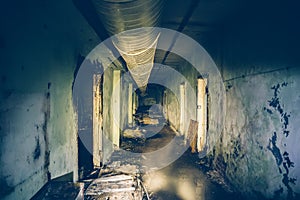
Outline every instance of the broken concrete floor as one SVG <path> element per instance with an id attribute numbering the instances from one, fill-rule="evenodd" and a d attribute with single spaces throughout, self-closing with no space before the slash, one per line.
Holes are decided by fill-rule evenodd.
<path id="1" fill-rule="evenodd" d="M 128 139 L 123 141 L 120 149 L 115 151 L 111 157 L 110 162 L 100 170 L 96 170 L 90 175 L 81 180 L 84 186 L 85 199 L 126 199 L 130 200 L 141 199 L 164 200 L 166 199 L 179 200 L 200 200 L 235 199 L 243 199 L 237 194 L 232 192 L 226 182 L 219 177 L 216 172 L 208 170 L 205 172 L 199 163 L 199 159 L 197 154 L 192 154 L 189 148 L 176 161 L 165 167 L 160 169 L 150 169 L 145 166 L 145 158 L 142 153 L 148 152 L 152 152 L 163 147 L 167 144 L 175 137 L 176 133 L 168 126 L 164 126 L 158 133 L 144 140 L 136 139 Z M 80 195 L 80 184 L 75 184 L 65 181 L 58 184 L 49 183 L 42 197 L 42 193 L 37 199 L 74 199 Z M 129 154 L 136 156 L 126 157 L 125 152 L 134 152 L 137 154 Z M 148 126 L 148 131 L 152 128 Z M 126 151 L 120 150 L 125 148 Z"/>

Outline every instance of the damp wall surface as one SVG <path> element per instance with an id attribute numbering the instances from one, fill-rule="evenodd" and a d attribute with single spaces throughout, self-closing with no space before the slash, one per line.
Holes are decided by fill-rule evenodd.
<path id="1" fill-rule="evenodd" d="M 1 90 L 0 103 L 0 171 L 1 199 L 29 199 L 49 180 L 67 173 L 73 172 L 76 180 L 77 168 L 77 133 L 76 116 L 74 112 L 72 98 L 72 84 L 79 54 L 85 55 L 98 40 L 95 34 L 74 7 L 71 1 L 62 2 L 42 1 L 9 1 L 1 6 L 0 23 L 1 27 L 0 40 L 0 77 L 1 81 L 0 86 Z"/>
<path id="2" fill-rule="evenodd" d="M 212 162 L 212 167 L 220 172 L 236 191 L 243 193 L 248 199 L 295 199 L 299 198 L 300 188 L 300 167 L 299 150 L 300 134 L 299 129 L 300 77 L 299 40 L 300 30 L 298 24 L 299 15 L 296 10 L 297 6 L 290 2 L 284 5 L 275 0 L 271 5 L 266 2 L 249 8 L 247 12 L 241 13 L 233 19 L 207 32 L 203 32 L 202 39 L 198 40 L 199 44 L 203 46 L 215 62 L 221 77 L 217 77 L 213 74 L 208 72 L 208 120 L 207 153 Z M 185 80 L 173 78 L 168 80 L 175 89 L 172 95 L 167 91 L 167 102 L 164 106 L 165 115 L 171 124 L 178 130 L 180 126 L 180 104 L 179 85 Z M 189 58 L 203 67 L 199 74 L 205 73 L 207 66 L 199 53 L 194 51 Z M 196 80 L 198 75 L 191 71 L 191 67 L 185 66 L 184 70 L 175 69 L 190 80 Z M 197 101 L 188 95 L 188 107 L 195 111 Z M 223 86 L 216 84 L 220 78 Z M 192 88 L 196 91 L 196 85 L 192 83 Z M 221 94 L 224 88 L 225 94 L 223 99 Z M 203 157 L 202 153 L 198 156 Z"/>
<path id="3" fill-rule="evenodd" d="M 172 127 L 183 135 L 187 133 L 189 126 L 191 120 L 196 120 L 196 98 L 197 90 L 196 85 L 199 74 L 188 62 L 183 61 L 177 66 L 173 66 L 171 65 L 165 68 L 163 68 L 159 71 L 160 75 L 154 72 L 152 76 L 157 76 L 156 82 L 160 84 L 166 88 L 164 92 L 163 100 L 163 104 L 164 116 Z M 181 101 L 183 101 L 183 107 L 184 113 L 182 117 L 182 124 L 180 118 L 180 111 Z M 185 97 L 181 98 L 180 88 L 182 84 L 184 88 L 184 96 Z M 182 129 L 180 126 L 183 124 Z"/>
<path id="4" fill-rule="evenodd" d="M 300 170 L 299 147 L 300 137 L 299 126 L 300 80 L 299 37 L 300 31 L 297 23 L 298 15 L 291 4 L 283 5 L 275 2 L 270 6 L 263 4 L 261 8 L 255 8 L 255 15 L 246 14 L 234 23 L 220 30 L 221 35 L 217 34 L 211 37 L 211 46 L 207 45 L 207 49 L 214 59 L 221 72 L 226 92 L 226 114 L 224 127 L 220 137 L 213 140 L 208 140 L 209 145 L 214 146 L 214 151 L 209 152 L 213 157 L 213 167 L 223 173 L 236 190 L 245 194 L 250 198 L 295 199 L 299 198 L 300 186 Z"/>
<path id="5" fill-rule="evenodd" d="M 211 120 L 218 119 L 220 111 L 210 106 L 209 119 L 209 130 L 215 130 L 207 139 L 214 167 L 222 171 L 236 190 L 248 194 L 250 198 L 260 196 L 271 198 L 295 197 L 296 193 L 300 193 L 299 176 L 300 162 L 298 154 L 299 150 L 299 83 L 300 78 L 299 65 L 299 35 L 297 7 L 289 4 L 279 4 L 270 6 L 265 3 L 254 10 L 249 9 L 249 13 L 243 13 L 243 17 L 238 17 L 219 30 L 208 33 L 207 39 L 201 43 L 216 63 L 222 76 L 226 92 L 226 111 L 224 127 L 218 132 Z M 86 55 L 99 42 L 94 32 L 76 10 L 71 1 L 57 3 L 55 2 L 34 0 L 30 2 L 12 1 L 1 7 L 0 62 L 1 99 L 0 104 L 0 174 L 1 198 L 8 199 L 30 199 L 48 180 L 70 172 L 77 172 L 77 124 L 72 99 L 72 85 L 75 69 L 79 64 L 77 55 Z M 173 99 L 168 104 L 178 110 L 173 112 L 169 108 L 168 118 L 179 130 L 179 99 L 171 95 Z M 179 95 L 179 86 L 183 79 L 174 80 L 168 80 L 174 87 L 174 94 Z M 192 72 L 178 69 L 189 80 L 196 80 L 197 75 Z M 192 112 L 196 112 L 196 98 L 190 104 Z M 216 95 L 210 102 L 221 101 Z M 109 81 L 105 90 L 112 88 Z M 109 102 L 109 93 L 103 95 Z M 103 110 L 104 114 L 109 115 L 109 110 Z M 108 72 L 107 78 L 111 78 L 112 72 Z M 218 92 L 218 86 L 211 84 L 214 88 Z M 191 82 L 192 87 L 196 87 L 196 82 Z M 218 168 L 221 161 L 223 168 Z M 195 117 L 195 113 L 189 116 Z"/>
<path id="6" fill-rule="evenodd" d="M 112 121 L 113 123 L 111 112 L 110 113 L 111 105 L 111 100 L 113 88 L 113 71 L 111 68 L 107 68 L 104 72 L 103 92 L 103 126 L 104 140 L 108 141 L 103 143 L 103 145 L 104 161 L 108 160 L 113 150 L 113 147 L 111 142 L 112 140 Z"/>

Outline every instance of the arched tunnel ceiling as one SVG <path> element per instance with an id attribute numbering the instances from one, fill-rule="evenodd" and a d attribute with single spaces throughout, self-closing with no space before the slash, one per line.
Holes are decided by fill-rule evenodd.
<path id="1" fill-rule="evenodd" d="M 164 6 L 161 19 L 161 26 L 164 28 L 172 29 L 187 35 L 195 40 L 201 44 L 202 44 L 206 37 L 213 32 L 218 31 L 223 28 L 224 23 L 226 23 L 238 13 L 244 5 L 238 0 L 189 0 L 185 1 L 179 0 L 166 0 Z M 184 60 L 175 55 L 163 53 L 164 52 L 157 52 L 155 56 L 155 62 L 164 64 L 175 68 L 179 68 L 186 64 Z"/>
<path id="2" fill-rule="evenodd" d="M 275 14 L 279 18 L 292 9 L 293 10 L 297 7 L 290 3 L 284 3 L 278 0 L 271 1 L 269 0 L 262 1 L 256 0 L 193 0 L 164 0 L 164 4 L 160 23 L 160 27 L 171 29 L 181 32 L 191 37 L 202 45 L 206 43 L 207 38 L 214 34 L 215 40 L 220 39 L 224 33 L 224 29 L 225 29 L 231 26 L 238 26 L 242 24 L 247 24 L 249 20 L 263 18 L 268 17 L 267 14 L 270 13 Z M 109 36 L 97 14 L 95 8 L 91 2 L 91 0 L 73 0 L 73 3 L 93 28 L 101 40 L 105 40 Z M 175 56 L 166 55 L 166 52 L 160 52 L 155 54 L 155 62 L 164 64 L 175 67 L 175 68 L 182 65 L 183 60 Z M 126 63 L 120 58 L 122 64 Z M 278 20 L 277 18 L 273 20 Z"/>
<path id="3" fill-rule="evenodd" d="M 189 13 L 191 15 L 185 27 L 186 28 L 192 28 L 196 26 L 199 28 L 205 29 L 206 26 L 212 26 L 223 22 L 232 15 L 236 13 L 244 6 L 246 1 L 232 0 L 189 0 L 185 1 L 179 0 L 169 1 L 171 0 L 166 0 L 164 9 L 163 14 L 162 22 L 162 26 L 174 29 L 177 29 L 184 19 Z"/>

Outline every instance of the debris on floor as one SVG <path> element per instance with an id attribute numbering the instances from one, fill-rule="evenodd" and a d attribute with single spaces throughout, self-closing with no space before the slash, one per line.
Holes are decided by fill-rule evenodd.
<path id="1" fill-rule="evenodd" d="M 148 116 L 144 116 L 142 120 L 139 122 L 144 124 L 147 125 L 155 125 L 159 124 L 159 120 L 157 119 L 151 118 Z"/>
<path id="2" fill-rule="evenodd" d="M 191 146 L 191 151 L 192 153 L 196 153 L 197 151 L 197 136 L 198 126 L 198 122 L 194 120 L 190 120 L 190 124 L 189 125 L 187 138 L 189 142 L 190 148 Z"/>
<path id="3" fill-rule="evenodd" d="M 139 138 L 144 138 L 143 130 L 137 128 L 135 129 L 125 129 L 123 132 L 123 137 L 126 138 L 132 138 L 130 139 Z"/>
<path id="4" fill-rule="evenodd" d="M 114 199 L 131 200 L 136 200 L 149 199 L 149 196 L 141 180 L 139 171 L 138 166 L 134 165 L 127 164 L 123 164 L 119 161 L 113 161 L 108 165 L 101 169 L 99 174 L 99 178 L 94 179 L 89 185 L 85 191 L 84 195 L 86 199 L 91 200 L 95 199 L 100 200 Z"/>
<path id="5" fill-rule="evenodd" d="M 120 174 L 118 175 L 114 175 L 102 177 L 99 178 L 94 180 L 87 189 L 85 193 L 86 200 L 87 199 L 95 199 L 100 200 L 113 199 L 136 200 L 141 200 L 143 197 L 144 193 L 141 185 L 139 179 L 130 175 Z"/>
<path id="6" fill-rule="evenodd" d="M 157 125 L 163 121 L 164 121 L 164 119 L 162 111 L 159 107 L 152 105 L 154 106 L 145 106 L 139 107 L 135 114 L 134 115 L 135 120 L 138 124 L 147 125 Z"/>
<path id="7" fill-rule="evenodd" d="M 64 181 L 50 181 L 34 196 L 31 198 L 34 200 L 58 200 L 62 199 L 67 200 L 73 200 L 77 198 L 80 192 L 81 186 L 79 183 L 76 183 Z"/>

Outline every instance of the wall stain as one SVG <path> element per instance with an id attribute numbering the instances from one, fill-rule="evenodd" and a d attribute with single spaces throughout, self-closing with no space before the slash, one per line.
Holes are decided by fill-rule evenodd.
<path id="1" fill-rule="evenodd" d="M 35 149 L 32 154 L 33 154 L 33 159 L 36 160 L 40 158 L 41 154 L 41 148 L 40 143 L 38 135 L 36 138 L 35 136 L 36 144 Z"/>
<path id="2" fill-rule="evenodd" d="M 50 118 L 50 91 L 51 83 L 49 82 L 47 86 L 48 90 L 49 91 L 45 93 L 45 98 L 43 107 L 44 117 L 44 121 L 42 125 L 42 129 L 43 137 L 45 143 L 44 162 L 44 167 L 46 174 L 47 180 L 50 181 L 51 179 L 51 173 L 49 172 L 50 158 L 50 154 L 48 136 L 48 125 Z"/>
<path id="3" fill-rule="evenodd" d="M 280 166 L 282 164 L 283 160 L 280 150 L 277 146 L 276 143 L 277 139 L 277 135 L 275 131 L 271 139 L 269 139 L 269 146 L 268 144 L 267 149 L 271 151 L 273 155 L 276 160 L 277 165 Z M 281 171 L 281 169 L 278 170 Z"/>
<path id="4" fill-rule="evenodd" d="M 243 154 L 243 151 L 241 143 L 241 135 L 239 134 L 236 140 L 233 140 L 231 141 L 232 145 L 233 152 L 232 155 L 231 155 L 234 160 L 239 159 L 237 158 L 241 159 L 244 158 L 245 154 Z"/>
<path id="5" fill-rule="evenodd" d="M 0 186 L 1 188 L 0 193 L 0 197 L 3 197 L 8 195 L 13 192 L 14 192 L 15 188 L 15 187 L 10 186 L 5 179 L 6 178 L 0 178 Z"/>
<path id="6" fill-rule="evenodd" d="M 287 188 L 287 199 L 295 199 L 299 194 L 295 193 L 292 188 L 290 184 L 296 184 L 297 178 L 289 177 L 289 173 L 291 168 L 295 167 L 294 162 L 292 162 L 287 151 L 281 152 L 279 147 L 276 144 L 278 135 L 275 131 L 272 136 L 269 140 L 269 145 L 268 143 L 267 149 L 271 151 L 276 161 L 280 174 L 282 174 L 282 181 L 283 185 Z M 264 107 L 264 109 L 268 114 L 279 113 L 280 117 L 281 130 L 280 131 L 286 138 L 290 135 L 290 131 L 288 129 L 290 114 L 284 110 L 284 106 L 281 105 L 279 93 L 282 88 L 287 87 L 290 83 L 284 82 L 282 84 L 278 83 L 270 88 L 274 91 L 273 96 L 268 102 L 268 107 Z M 275 191 L 274 192 L 274 199 L 278 199 L 284 190 L 280 184 L 280 189 Z"/>
<path id="7" fill-rule="evenodd" d="M 29 165 L 31 163 L 30 158 L 30 156 L 28 156 L 27 155 L 26 160 Z"/>
<path id="8" fill-rule="evenodd" d="M 23 184 L 29 179 L 31 179 L 42 171 L 45 171 L 42 169 L 40 169 L 36 171 L 31 174 L 25 179 L 21 181 L 17 184 L 13 186 L 10 186 L 7 181 L 6 181 L 9 176 L 11 176 L 11 175 L 1 178 L 0 179 L 0 186 L 1 188 L 0 193 L 0 197 L 4 197 L 15 191 L 15 189 L 19 186 Z"/>
<path id="9" fill-rule="evenodd" d="M 265 107 L 263 109 L 269 113 L 269 114 L 273 114 L 273 111 L 272 110 Z"/>
<path id="10" fill-rule="evenodd" d="M 282 186 L 280 186 L 280 188 L 278 190 L 274 191 L 274 195 L 273 200 L 277 200 L 281 199 L 281 194 L 283 194 L 284 190 Z"/>
<path id="11" fill-rule="evenodd" d="M 226 92 L 227 92 L 234 86 L 230 83 L 228 82 L 224 84 L 226 85 L 225 88 Z"/>
<path id="12" fill-rule="evenodd" d="M 48 82 L 47 89 L 48 87 L 48 91 L 51 87 L 51 82 Z"/>

